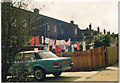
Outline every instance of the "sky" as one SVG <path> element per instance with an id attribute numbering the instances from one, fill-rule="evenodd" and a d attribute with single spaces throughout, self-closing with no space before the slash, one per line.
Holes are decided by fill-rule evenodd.
<path id="1" fill-rule="evenodd" d="M 111 31 L 109 32 L 113 33 L 111 32 L 118 33 L 118 0 L 34 0 L 34 6 L 32 6 L 32 7 L 40 9 L 40 11 L 39 13 L 50 17 L 64 21 L 70 23 L 70 20 L 74 20 L 74 23 L 78 25 L 80 29 L 85 29 L 89 26 L 90 22 L 92 25 L 92 29 L 97 30 L 98 25 L 100 28 L 100 30 L 102 33 L 105 28 L 106 30 L 107 31 Z"/>

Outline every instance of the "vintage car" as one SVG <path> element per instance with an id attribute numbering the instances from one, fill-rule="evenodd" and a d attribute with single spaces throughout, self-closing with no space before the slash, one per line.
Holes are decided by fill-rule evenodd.
<path id="1" fill-rule="evenodd" d="M 38 80 L 44 80 L 46 76 L 46 74 L 52 74 L 56 77 L 59 77 L 57 76 L 61 75 L 62 72 L 71 68 L 73 64 L 70 57 L 59 57 L 50 51 L 45 51 L 41 50 L 37 51 L 26 51 L 18 53 L 16 57 L 15 61 L 12 65 L 13 69 L 12 67 L 10 71 L 14 71 L 15 70 L 19 71 L 20 69 L 21 64 L 19 64 L 24 62 L 29 65 L 28 69 L 29 67 L 32 71 L 33 69 L 34 74 L 34 78 L 36 78 Z M 17 65 L 17 67 L 14 66 Z"/>

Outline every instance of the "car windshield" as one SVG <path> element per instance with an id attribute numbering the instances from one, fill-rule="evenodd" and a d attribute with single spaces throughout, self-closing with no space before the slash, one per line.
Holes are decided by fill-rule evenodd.
<path id="1" fill-rule="evenodd" d="M 59 56 L 57 56 L 53 53 L 49 51 L 45 52 L 40 52 L 39 54 L 41 58 L 57 58 Z"/>

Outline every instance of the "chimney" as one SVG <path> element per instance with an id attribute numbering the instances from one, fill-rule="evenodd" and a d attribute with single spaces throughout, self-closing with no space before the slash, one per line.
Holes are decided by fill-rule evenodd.
<path id="1" fill-rule="evenodd" d="M 106 34 L 106 30 L 104 28 L 104 34 Z"/>
<path id="2" fill-rule="evenodd" d="M 97 27 L 98 34 L 100 31 L 100 29 L 101 28 Z"/>
<path id="3" fill-rule="evenodd" d="M 74 21 L 72 20 L 69 22 L 72 24 L 74 24 Z"/>
<path id="4" fill-rule="evenodd" d="M 89 28 L 91 31 L 92 26 L 90 22 Z"/>
<path id="5" fill-rule="evenodd" d="M 39 14 L 39 9 L 35 8 L 34 11 L 35 14 Z"/>

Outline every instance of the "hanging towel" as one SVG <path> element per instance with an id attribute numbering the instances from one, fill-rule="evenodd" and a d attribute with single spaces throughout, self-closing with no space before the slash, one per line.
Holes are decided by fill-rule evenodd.
<path id="1" fill-rule="evenodd" d="M 74 52 L 74 45 L 72 45 L 72 52 Z"/>
<path id="2" fill-rule="evenodd" d="M 50 38 L 45 38 L 45 43 L 48 44 L 49 44 Z"/>
<path id="3" fill-rule="evenodd" d="M 86 44 L 87 43 L 83 42 L 83 51 L 87 50 L 86 49 Z"/>
<path id="4" fill-rule="evenodd" d="M 63 46 L 62 44 L 61 49 L 64 50 L 64 45 Z"/>
<path id="5" fill-rule="evenodd" d="M 65 49 L 65 52 L 68 52 L 68 49 Z"/>
<path id="6" fill-rule="evenodd" d="M 44 43 L 44 38 L 45 37 L 41 36 L 42 40 L 41 43 Z"/>
<path id="7" fill-rule="evenodd" d="M 39 45 L 39 36 L 38 36 L 36 37 L 35 38 L 35 45 Z"/>
<path id="8" fill-rule="evenodd" d="M 60 40 L 56 40 L 56 45 L 60 45 Z"/>
<path id="9" fill-rule="evenodd" d="M 77 44 L 77 50 L 80 50 L 80 44 Z"/>
<path id="10" fill-rule="evenodd" d="M 50 38 L 49 45 L 53 45 L 53 40 L 51 39 Z"/>

